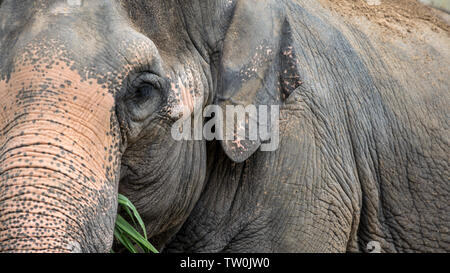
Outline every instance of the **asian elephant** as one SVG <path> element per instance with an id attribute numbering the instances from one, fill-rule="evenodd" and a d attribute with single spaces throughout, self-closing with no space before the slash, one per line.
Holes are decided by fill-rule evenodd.
<path id="1" fill-rule="evenodd" d="M 150 241 L 160 249 L 169 252 L 382 252 L 450 252 L 449 86 L 450 42 L 448 25 L 426 8 L 413 1 L 382 1 L 381 5 L 369 5 L 364 1 L 252 0 L 4 0 L 0 2 L 0 252 L 109 252 L 112 244 L 118 193 L 124 194 L 133 202 L 144 219 Z M 229 140 L 177 139 L 173 137 L 174 124 L 184 118 L 205 124 L 211 117 L 201 114 L 208 105 L 229 106 L 279 106 L 278 147 L 275 151 L 262 151 L 261 147 L 276 136 Z M 275 124 L 263 124 L 269 131 Z"/>

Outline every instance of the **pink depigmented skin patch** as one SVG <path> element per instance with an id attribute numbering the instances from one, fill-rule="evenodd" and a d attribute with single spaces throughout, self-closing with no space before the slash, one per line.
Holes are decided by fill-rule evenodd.
<path id="1" fill-rule="evenodd" d="M 192 72 L 188 69 L 186 69 L 186 74 L 179 76 L 173 76 L 167 75 L 171 82 L 170 87 L 168 98 L 168 103 L 169 107 L 168 112 L 170 117 L 174 119 L 178 119 L 184 116 L 185 117 L 191 115 L 196 112 L 203 108 L 204 101 L 204 97 L 203 92 L 204 88 L 198 72 Z"/>
<path id="2" fill-rule="evenodd" d="M 83 219 L 94 216 L 103 217 L 115 209 L 116 203 L 106 202 L 103 193 L 116 191 L 117 171 L 119 167 L 118 154 L 119 137 L 116 126 L 111 123 L 114 106 L 113 95 L 104 84 L 99 84 L 93 79 L 83 79 L 76 70 L 71 69 L 72 64 L 65 59 L 57 59 L 65 53 L 62 49 L 55 52 L 52 65 L 45 61 L 36 52 L 48 49 L 44 46 L 37 49 L 33 48 L 15 63 L 15 70 L 8 81 L 0 80 L 0 188 L 2 192 L 0 212 L 0 241 L 9 240 L 8 244 L 1 244 L 1 251 L 27 251 L 70 252 L 82 239 Z M 105 245 L 111 244 L 111 238 L 103 238 Z M 44 240 L 34 240 L 38 238 L 47 238 Z"/>
<path id="3" fill-rule="evenodd" d="M 241 142 L 243 140 L 239 139 L 235 139 L 235 140 L 231 142 L 234 144 L 235 144 L 237 149 L 239 149 L 246 150 L 245 146 L 242 145 Z"/>

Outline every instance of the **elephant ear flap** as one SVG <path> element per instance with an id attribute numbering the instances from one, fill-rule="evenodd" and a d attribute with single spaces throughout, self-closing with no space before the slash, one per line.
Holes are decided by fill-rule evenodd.
<path id="1" fill-rule="evenodd" d="M 275 0 L 248 0 L 237 2 L 231 22 L 224 41 L 218 80 L 217 104 L 221 107 L 225 117 L 219 133 L 222 137 L 221 144 L 226 154 L 235 162 L 242 162 L 249 158 L 260 146 L 262 142 L 271 140 L 269 135 L 263 136 L 259 132 L 272 132 L 270 118 L 261 118 L 261 111 L 268 113 L 273 105 L 280 105 L 286 95 L 282 92 L 289 89 L 283 88 L 282 77 L 280 77 L 280 71 L 285 64 L 282 53 L 285 42 L 283 38 L 286 30 L 286 20 L 283 12 Z"/>

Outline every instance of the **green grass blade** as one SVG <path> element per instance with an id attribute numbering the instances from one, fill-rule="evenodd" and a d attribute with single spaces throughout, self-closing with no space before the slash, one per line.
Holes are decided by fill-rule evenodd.
<path id="1" fill-rule="evenodd" d="M 123 233 L 120 229 L 116 228 L 114 232 L 114 236 L 126 249 L 132 253 L 137 253 L 136 249 L 134 247 L 130 241 L 129 240 Z"/>
<path id="2" fill-rule="evenodd" d="M 143 232 L 144 237 L 147 241 L 148 238 L 147 237 L 145 226 L 137 210 L 130 200 L 124 196 L 120 194 L 119 193 L 118 200 L 119 204 L 121 204 L 129 215 L 135 224 L 134 219 L 136 219 L 137 220 Z M 132 216 L 130 210 L 131 210 L 133 214 Z"/>
<path id="3" fill-rule="evenodd" d="M 117 227 L 121 230 L 128 236 L 136 243 L 142 247 L 145 252 L 150 251 L 156 253 L 158 252 L 142 235 L 135 230 L 133 226 L 132 226 L 120 215 L 118 215 L 117 218 L 116 223 Z"/>
<path id="4" fill-rule="evenodd" d="M 158 253 L 157 249 L 148 241 L 145 226 L 136 208 L 129 199 L 119 193 L 118 198 L 118 203 L 124 210 L 126 212 L 133 222 L 134 226 L 127 222 L 121 215 L 117 215 L 114 233 L 114 236 L 118 242 L 124 246 L 129 252 L 134 253 L 143 252 L 148 253 L 152 252 L 154 253 Z M 136 221 L 138 222 L 141 229 L 142 229 L 143 235 L 142 235 L 135 229 Z M 138 246 L 139 250 L 136 249 Z"/>

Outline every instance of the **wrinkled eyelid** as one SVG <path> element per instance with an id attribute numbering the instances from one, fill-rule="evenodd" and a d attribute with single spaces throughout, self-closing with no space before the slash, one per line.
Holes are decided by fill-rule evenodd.
<path id="1" fill-rule="evenodd" d="M 139 88 L 141 85 L 146 84 L 150 84 L 157 88 L 161 88 L 161 81 L 160 77 L 154 74 L 150 73 L 143 73 L 134 80 L 132 85 L 134 86 L 132 87 Z"/>

